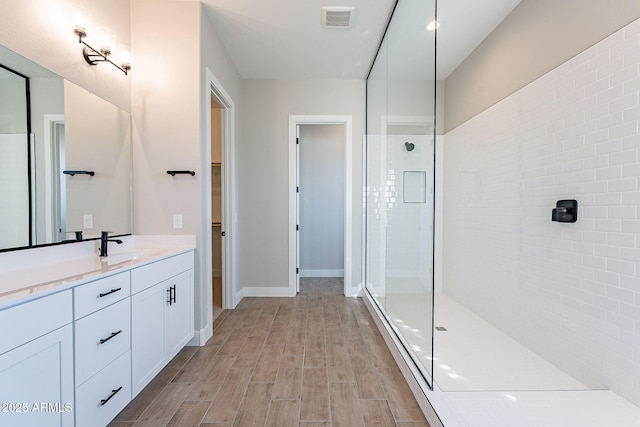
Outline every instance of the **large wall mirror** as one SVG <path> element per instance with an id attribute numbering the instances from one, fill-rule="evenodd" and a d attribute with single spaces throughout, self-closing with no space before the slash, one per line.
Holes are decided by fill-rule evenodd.
<path id="1" fill-rule="evenodd" d="M 0 186 L 2 194 L 0 198 L 0 250 L 9 250 L 99 237 L 100 231 L 110 231 L 117 235 L 132 233 L 131 206 L 131 123 L 130 114 L 0 45 Z"/>

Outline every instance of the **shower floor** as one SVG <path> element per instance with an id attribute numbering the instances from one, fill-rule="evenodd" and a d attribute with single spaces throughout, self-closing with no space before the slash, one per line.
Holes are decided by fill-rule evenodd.
<path id="1" fill-rule="evenodd" d="M 608 426 L 640 426 L 640 409 L 610 390 L 592 389 L 573 378 L 443 294 L 437 293 L 436 297 L 435 326 L 443 326 L 447 331 L 435 331 L 434 390 L 424 393 L 446 426 Z M 419 332 L 432 328 L 426 307 L 430 306 L 430 294 L 400 293 L 379 300 L 404 332 L 403 336 L 418 358 L 427 365 L 431 362 L 427 351 L 430 347 L 429 337 Z"/>
<path id="2" fill-rule="evenodd" d="M 448 297 L 443 294 L 436 294 L 435 315 L 435 327 L 444 327 L 446 331 L 435 331 L 434 339 L 435 353 L 433 378 L 441 390 L 448 391 L 567 390 L 585 390 L 590 388 L 576 380 Z M 424 293 L 405 292 L 390 294 L 384 299 L 378 298 L 394 321 L 417 358 L 426 366 L 430 365 L 431 336 L 422 332 L 431 330 L 429 311 L 424 308 L 429 307 L 431 294 Z"/>

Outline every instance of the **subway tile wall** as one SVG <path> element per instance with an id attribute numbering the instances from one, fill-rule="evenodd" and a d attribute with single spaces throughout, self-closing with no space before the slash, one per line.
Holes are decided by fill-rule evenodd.
<path id="1" fill-rule="evenodd" d="M 640 160 L 638 154 L 640 146 L 640 19 L 619 31 L 443 136 L 444 140 L 443 213 L 443 291 L 590 387 L 608 387 L 640 406 Z M 575 224 L 551 222 L 551 210 L 559 199 L 578 199 L 580 217 Z"/>

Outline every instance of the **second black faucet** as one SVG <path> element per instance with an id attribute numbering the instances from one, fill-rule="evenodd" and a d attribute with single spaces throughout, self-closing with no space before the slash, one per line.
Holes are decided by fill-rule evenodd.
<path id="1" fill-rule="evenodd" d="M 122 240 L 116 239 L 109 239 L 108 236 L 110 232 L 108 231 L 102 231 L 101 234 L 100 256 L 101 257 L 106 257 L 108 254 L 108 242 L 114 242 L 118 244 L 123 244 Z"/>

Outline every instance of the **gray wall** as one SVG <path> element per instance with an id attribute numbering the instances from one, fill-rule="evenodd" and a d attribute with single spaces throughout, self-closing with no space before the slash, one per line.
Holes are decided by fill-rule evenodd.
<path id="1" fill-rule="evenodd" d="M 299 159 L 299 182 L 300 186 L 299 203 L 300 242 L 299 247 L 300 254 L 299 263 L 301 277 L 342 277 L 344 273 L 344 194 L 345 172 L 344 168 L 345 156 L 344 125 L 301 125 L 300 130 Z"/>
<path id="2" fill-rule="evenodd" d="M 640 17 L 640 0 L 524 0 L 482 43 L 446 80 L 445 109 L 445 133 L 539 77 L 631 22 Z"/>
<path id="3" fill-rule="evenodd" d="M 353 215 L 351 219 L 353 230 L 353 284 L 361 282 L 360 250 L 362 215 L 362 139 L 365 123 L 365 80 L 244 80 L 243 110 L 244 124 L 237 147 L 238 195 L 239 271 L 239 287 L 288 287 L 288 154 L 288 115 L 353 115 L 353 178 L 352 199 Z"/>

